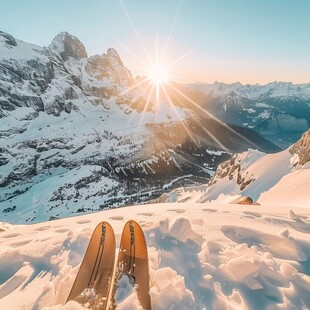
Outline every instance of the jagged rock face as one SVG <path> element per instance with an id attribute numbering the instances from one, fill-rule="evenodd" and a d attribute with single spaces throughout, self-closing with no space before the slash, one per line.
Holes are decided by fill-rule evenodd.
<path id="1" fill-rule="evenodd" d="M 2 37 L 2 40 L 9 46 L 17 46 L 16 39 L 15 41 L 14 37 L 9 34 L 5 33 L 1 31 L 0 32 L 0 37 Z"/>
<path id="2" fill-rule="evenodd" d="M 304 133 L 300 140 L 290 148 L 290 153 L 298 155 L 298 161 L 295 161 L 295 166 L 298 162 L 301 165 L 303 165 L 310 161 L 310 130 L 308 130 L 308 131 Z"/>
<path id="3" fill-rule="evenodd" d="M 42 48 L 16 40 L 11 36 L 2 32 L 0 34 L 0 117 L 5 115 L 7 111 L 11 111 L 19 107 L 30 107 L 37 111 L 44 111 L 44 104 L 40 96 L 44 93 L 54 76 L 52 68 L 48 58 L 44 54 Z"/>
<path id="4" fill-rule="evenodd" d="M 62 32 L 56 36 L 53 40 L 50 46 L 50 48 L 59 52 L 63 60 L 66 61 L 71 57 L 75 59 L 79 60 L 82 58 L 88 58 L 86 50 L 84 46 L 80 41 L 79 39 L 71 35 L 66 32 Z"/>
<path id="5" fill-rule="evenodd" d="M 217 183 L 218 181 L 227 177 L 231 181 L 233 180 L 239 185 L 240 191 L 243 191 L 247 186 L 255 181 L 255 177 L 251 175 L 245 174 L 242 172 L 248 167 L 249 163 L 254 161 L 264 155 L 263 153 L 253 150 L 249 150 L 249 151 L 239 154 L 234 155 L 228 160 L 219 165 L 214 175 L 207 186 L 211 186 Z"/>
<path id="6" fill-rule="evenodd" d="M 91 56 L 87 61 L 85 68 L 86 73 L 95 79 L 104 83 L 111 83 L 111 79 L 113 85 L 118 85 L 124 88 L 128 88 L 134 84 L 134 80 L 132 76 L 130 71 L 124 66 L 119 56 L 115 50 L 110 48 L 106 54 Z M 88 86 L 95 95 L 102 98 L 109 98 L 112 96 L 116 96 L 119 92 L 117 87 L 112 87 L 108 88 L 103 83 L 103 86 L 99 85 L 93 85 L 89 84 Z"/>
<path id="7" fill-rule="evenodd" d="M 97 79 L 100 80 L 104 79 L 109 77 L 110 69 L 111 71 L 110 62 L 106 55 L 98 56 L 100 55 L 96 55 L 91 57 L 90 57 L 85 68 L 87 73 Z"/>

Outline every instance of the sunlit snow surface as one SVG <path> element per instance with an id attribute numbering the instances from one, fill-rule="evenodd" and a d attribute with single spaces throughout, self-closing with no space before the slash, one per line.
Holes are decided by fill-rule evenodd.
<path id="1" fill-rule="evenodd" d="M 224 175 L 215 174 L 212 185 L 180 188 L 163 195 L 161 202 L 200 202 L 217 201 L 218 203 L 231 202 L 241 195 L 250 197 L 255 201 L 261 204 L 267 205 L 310 208 L 310 161 L 303 165 L 297 164 L 299 157 L 290 153 L 289 149 L 273 154 L 268 154 L 255 150 L 249 149 L 248 151 L 235 155 L 234 165 L 238 168 Z M 247 185 L 243 188 L 237 181 L 238 178 Z M 232 166 L 232 164 L 225 168 L 227 172 Z M 220 165 L 218 171 L 223 172 Z"/>
<path id="2" fill-rule="evenodd" d="M 150 291 L 153 309 L 310 309 L 310 209 L 279 207 L 266 205 L 258 206 L 247 206 L 213 203 L 187 204 L 164 204 L 129 207 L 37 224 L 21 226 L 11 226 L 7 224 L 1 224 L 0 240 L 0 309 L 81 309 L 81 305 L 71 302 L 64 306 L 93 230 L 98 223 L 104 220 L 110 222 L 116 234 L 117 248 L 119 245 L 120 235 L 125 222 L 130 219 L 138 220 L 143 229 L 148 243 L 150 272 Z M 121 301 L 117 309 L 139 309 L 139 305 L 134 291 Z"/>

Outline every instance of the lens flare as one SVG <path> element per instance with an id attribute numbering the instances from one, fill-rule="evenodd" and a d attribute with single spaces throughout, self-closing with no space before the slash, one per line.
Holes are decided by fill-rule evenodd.
<path id="1" fill-rule="evenodd" d="M 156 85 L 161 85 L 168 82 L 168 76 L 169 76 L 167 67 L 162 63 L 158 62 L 153 64 L 148 68 L 147 72 L 147 76 L 152 83 Z"/>

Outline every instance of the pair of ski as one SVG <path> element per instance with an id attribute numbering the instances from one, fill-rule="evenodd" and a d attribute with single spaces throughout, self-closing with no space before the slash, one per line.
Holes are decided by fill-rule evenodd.
<path id="1" fill-rule="evenodd" d="M 123 277 L 128 277 L 128 282 L 135 287 L 139 301 L 144 310 L 151 310 L 151 302 L 149 292 L 149 277 L 147 247 L 143 232 L 139 224 L 132 220 L 126 223 L 124 227 L 121 239 L 118 257 L 115 267 L 115 237 L 114 232 L 110 224 L 106 222 L 102 222 L 98 224 L 93 233 L 83 260 L 70 293 L 68 297 L 67 301 L 74 300 L 93 309 L 108 310 L 112 310 L 116 308 L 116 296 L 118 288 L 118 284 Z"/>

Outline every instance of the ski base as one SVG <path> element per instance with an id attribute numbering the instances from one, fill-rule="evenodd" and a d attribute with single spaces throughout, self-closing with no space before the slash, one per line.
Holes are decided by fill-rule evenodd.
<path id="1" fill-rule="evenodd" d="M 115 309 L 117 301 L 116 298 L 116 293 L 118 288 L 118 284 L 121 280 L 123 276 L 127 276 L 129 281 L 136 289 L 138 298 L 141 305 L 145 310 L 151 310 L 151 301 L 149 293 L 149 278 L 148 257 L 146 241 L 142 230 L 140 226 L 137 222 L 130 220 L 125 224 L 122 235 L 120 245 L 118 258 L 116 266 L 115 277 L 113 289 L 112 300 L 110 310 Z"/>
<path id="2" fill-rule="evenodd" d="M 93 309 L 101 309 L 105 310 L 108 304 L 110 289 L 112 283 L 115 258 L 115 237 L 114 232 L 110 224 L 106 222 L 101 222 L 95 229 L 92 235 L 87 249 L 76 278 L 69 295 L 67 301 L 74 300 L 83 305 L 87 305 Z"/>

